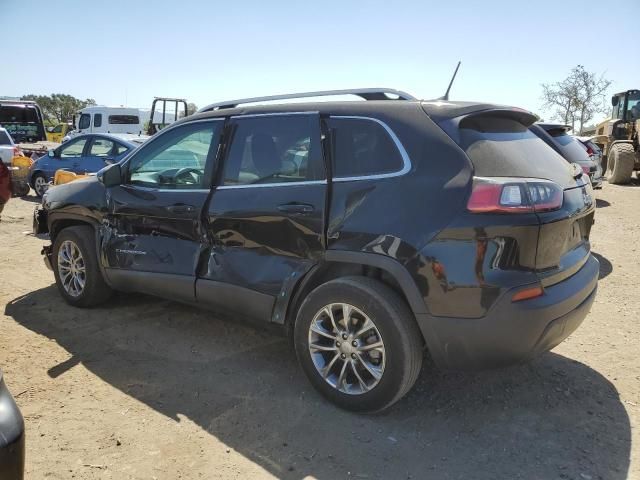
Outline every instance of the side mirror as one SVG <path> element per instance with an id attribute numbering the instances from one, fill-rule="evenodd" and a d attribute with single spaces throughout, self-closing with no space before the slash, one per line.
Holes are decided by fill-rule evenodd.
<path id="1" fill-rule="evenodd" d="M 619 97 L 617 96 L 613 96 L 611 99 L 611 103 L 614 107 L 618 105 L 619 101 Z"/>
<path id="2" fill-rule="evenodd" d="M 105 167 L 97 172 L 97 177 L 98 181 L 102 183 L 106 187 L 111 187 L 119 185 L 122 183 L 122 171 L 120 163 L 115 163 Z"/>
<path id="3" fill-rule="evenodd" d="M 54 158 L 56 157 L 56 153 L 55 150 L 48 150 L 47 154 L 49 158 Z"/>

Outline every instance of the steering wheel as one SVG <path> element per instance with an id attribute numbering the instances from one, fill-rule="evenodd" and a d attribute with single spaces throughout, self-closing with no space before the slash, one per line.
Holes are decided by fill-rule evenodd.
<path id="1" fill-rule="evenodd" d="M 175 173 L 174 177 L 176 184 L 179 183 L 179 179 L 183 176 L 190 174 L 192 179 L 194 183 L 198 183 L 199 178 L 202 174 L 202 171 L 196 168 L 190 167 L 182 167 Z M 184 183 L 187 183 L 186 178 Z"/>

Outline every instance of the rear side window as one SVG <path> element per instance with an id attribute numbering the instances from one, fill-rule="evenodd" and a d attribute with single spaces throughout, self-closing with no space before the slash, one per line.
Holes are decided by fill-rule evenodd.
<path id="1" fill-rule="evenodd" d="M 12 143 L 10 138 L 8 134 L 4 131 L 0 131 L 0 145 L 11 145 Z"/>
<path id="2" fill-rule="evenodd" d="M 119 156 L 123 154 L 129 150 L 129 149 L 127 146 L 117 143 L 116 144 L 114 152 L 114 156 Z"/>
<path id="3" fill-rule="evenodd" d="M 89 156 L 103 157 L 107 157 L 111 154 L 114 147 L 114 142 L 109 140 L 100 138 L 96 138 L 93 142 L 90 151 Z"/>
<path id="4" fill-rule="evenodd" d="M 139 117 L 135 115 L 109 115 L 108 120 L 109 124 L 139 124 Z"/>
<path id="5" fill-rule="evenodd" d="M 523 124 L 513 119 L 493 116 L 476 116 L 464 119 L 460 123 L 460 143 L 475 167 L 475 176 L 526 177 L 548 179 L 564 186 L 571 178 L 568 174 L 567 162 L 557 153 Z"/>
<path id="6" fill-rule="evenodd" d="M 394 173 L 403 170 L 404 162 L 402 156 L 390 134 L 384 126 L 372 119 L 331 117 L 327 120 L 331 141 L 331 156 L 334 178 L 364 177 L 374 175 Z"/>
<path id="7" fill-rule="evenodd" d="M 325 174 L 320 144 L 320 124 L 318 115 L 279 115 L 259 117 L 238 118 L 235 125 L 231 145 L 224 169 L 224 185 L 239 185 L 295 182 L 321 180 L 325 178 Z"/>
<path id="8" fill-rule="evenodd" d="M 102 114 L 95 114 L 94 117 L 94 127 L 101 127 L 102 123 Z"/>

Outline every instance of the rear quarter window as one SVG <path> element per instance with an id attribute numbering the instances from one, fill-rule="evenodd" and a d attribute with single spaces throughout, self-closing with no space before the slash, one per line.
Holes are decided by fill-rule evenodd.
<path id="1" fill-rule="evenodd" d="M 109 115 L 108 120 L 109 124 L 140 124 L 139 117 L 134 115 Z"/>
<path id="2" fill-rule="evenodd" d="M 334 178 L 363 177 L 400 172 L 404 167 L 404 161 L 401 153 L 391 135 L 383 125 L 372 119 L 340 117 L 331 117 L 326 122 L 330 133 L 331 143 L 331 157 L 333 174 Z"/>

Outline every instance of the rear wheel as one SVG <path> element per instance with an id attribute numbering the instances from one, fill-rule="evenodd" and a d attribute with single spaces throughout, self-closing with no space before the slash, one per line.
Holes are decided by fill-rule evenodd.
<path id="1" fill-rule="evenodd" d="M 99 268 L 95 242 L 94 230 L 89 226 L 72 226 L 64 229 L 57 235 L 53 245 L 52 254 L 52 264 L 57 286 L 62 296 L 69 304 L 79 307 L 91 307 L 104 302 L 111 296 L 112 291 L 105 281 Z"/>
<path id="2" fill-rule="evenodd" d="M 635 159 L 635 153 L 632 145 L 628 143 L 617 143 L 612 146 L 609 152 L 607 164 L 607 179 L 609 183 L 616 184 L 625 184 L 630 182 L 634 167 Z"/>
<path id="3" fill-rule="evenodd" d="M 417 379 L 422 363 L 422 337 L 411 312 L 404 301 L 392 290 L 380 282 L 364 277 L 347 277 L 328 282 L 312 291 L 301 306 L 294 328 L 294 342 L 297 355 L 303 369 L 313 386 L 323 395 L 338 406 L 353 411 L 370 413 L 382 410 L 392 405 L 409 391 Z"/>
<path id="4" fill-rule="evenodd" d="M 39 173 L 34 176 L 32 182 L 34 191 L 38 197 L 42 197 L 48 188 L 48 183 L 44 175 Z"/>

